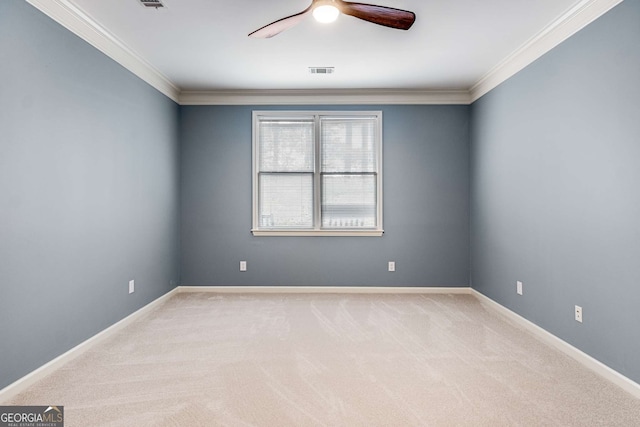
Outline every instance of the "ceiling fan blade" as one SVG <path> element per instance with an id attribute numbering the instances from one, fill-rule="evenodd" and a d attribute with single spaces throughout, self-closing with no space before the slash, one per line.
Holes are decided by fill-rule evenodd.
<path id="1" fill-rule="evenodd" d="M 249 34 L 248 37 L 261 38 L 270 38 L 294 26 L 303 20 L 311 11 L 312 7 L 311 6 L 299 13 L 288 17 L 283 18 L 267 25 Z"/>
<path id="2" fill-rule="evenodd" d="M 397 29 L 407 30 L 412 26 L 415 21 L 415 15 L 413 12 L 387 7 L 375 5 L 351 2 L 340 1 L 338 2 L 340 11 L 344 14 L 356 17 L 357 18 L 384 26 Z"/>

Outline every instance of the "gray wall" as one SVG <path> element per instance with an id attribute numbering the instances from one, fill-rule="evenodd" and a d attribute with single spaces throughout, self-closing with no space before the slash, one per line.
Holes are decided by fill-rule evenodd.
<path id="1" fill-rule="evenodd" d="M 471 189 L 472 247 L 472 286 L 476 289 L 637 382 L 640 376 L 640 178 L 640 1 L 626 1 L 472 105 L 472 148 Z M 584 324 L 574 321 L 574 305 L 583 306 Z M 524 296 L 516 296 L 516 280 L 524 281 Z"/>
<path id="2" fill-rule="evenodd" d="M 170 290 L 170 281 L 179 281 L 178 162 L 178 106 L 133 75 L 22 0 L 1 0 L 0 5 L 0 389 Z M 135 278 L 137 291 L 129 296 L 127 282 Z"/>
<path id="3" fill-rule="evenodd" d="M 333 107 L 342 110 L 383 110 L 383 143 L 384 237 L 252 237 L 251 232 L 251 114 L 254 109 L 268 109 L 263 106 L 189 106 L 181 108 L 181 184 L 182 253 L 181 272 L 183 285 L 382 286 L 469 286 L 469 187 L 468 106 L 367 106 Z M 330 109 L 324 106 L 285 107 L 277 109 Z M 386 272 L 389 260 L 397 261 L 396 273 Z M 248 261 L 248 272 L 239 272 L 239 260 Z"/>
<path id="4" fill-rule="evenodd" d="M 309 238 L 251 237 L 251 111 L 265 106 L 180 107 L 21 0 L 0 1 L 0 344 L 0 387 L 7 385 L 170 290 L 181 280 L 184 285 L 468 286 L 471 274 L 473 287 L 633 379 L 640 382 L 640 341 L 638 305 L 640 301 L 640 143 L 640 43 L 640 2 L 627 1 L 470 106 L 357 106 L 332 109 L 377 109 L 384 113 L 384 236 L 380 238 Z M 584 306 L 584 324 L 573 321 L 573 305 Z M 136 294 L 127 295 L 127 280 L 136 279 Z M 515 294 L 515 280 L 524 281 L 524 297 Z M 389 259 L 398 262 L 395 274 L 385 271 Z M 249 272 L 238 272 L 238 261 L 248 260 Z M 281 109 L 329 109 L 321 107 L 277 107 Z"/>

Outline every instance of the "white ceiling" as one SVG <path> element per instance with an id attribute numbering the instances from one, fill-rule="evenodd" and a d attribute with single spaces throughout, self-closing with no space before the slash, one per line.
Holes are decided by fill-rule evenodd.
<path id="1" fill-rule="evenodd" d="M 530 62 L 542 53 L 530 50 L 549 49 L 621 0 L 369 0 L 368 3 L 414 11 L 418 18 L 409 31 L 391 29 L 343 15 L 334 24 L 318 24 L 311 16 L 300 24 L 270 39 L 250 39 L 247 34 L 273 21 L 303 11 L 311 0 L 162 0 L 166 9 L 145 8 L 136 0 L 28 0 L 33 4 L 117 60 L 140 75 L 154 75 L 148 81 L 161 80 L 170 87 L 176 96 L 187 91 L 340 90 L 370 90 L 470 91 L 501 69 L 507 68 L 528 52 Z M 313 66 L 334 66 L 336 73 L 329 75 L 311 75 L 307 68 Z M 560 34 L 553 42 L 545 41 L 554 32 Z M 568 35 L 564 28 L 571 20 L 573 24 Z M 62 10 L 75 18 L 60 17 Z M 57 4 L 57 9 L 51 9 L 51 3 Z"/>

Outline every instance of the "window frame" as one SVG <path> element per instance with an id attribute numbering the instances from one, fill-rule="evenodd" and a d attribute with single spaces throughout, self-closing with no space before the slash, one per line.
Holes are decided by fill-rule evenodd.
<path id="1" fill-rule="evenodd" d="M 382 236 L 384 232 L 383 227 L 383 184 L 382 173 L 383 169 L 382 126 L 382 111 L 350 111 L 310 110 L 290 111 L 268 110 L 253 110 L 252 115 L 252 225 L 251 232 L 255 236 Z M 338 118 L 376 117 L 374 141 L 376 153 L 376 226 L 371 228 L 346 228 L 342 229 L 330 228 L 322 228 L 322 219 L 321 215 L 322 195 L 321 149 L 322 143 L 320 138 L 321 132 L 320 121 L 323 117 Z M 270 228 L 260 227 L 259 216 L 259 178 L 260 174 L 259 165 L 259 125 L 261 120 L 288 120 L 299 120 L 305 118 L 314 118 L 314 159 L 313 182 L 313 228 L 294 229 L 284 228 Z"/>

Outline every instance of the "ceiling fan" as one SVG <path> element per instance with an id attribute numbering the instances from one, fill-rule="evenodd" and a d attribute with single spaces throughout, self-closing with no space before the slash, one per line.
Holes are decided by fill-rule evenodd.
<path id="1" fill-rule="evenodd" d="M 336 19 L 340 13 L 351 16 L 380 25 L 396 29 L 408 30 L 415 21 L 415 14 L 412 12 L 394 8 L 382 6 L 338 0 L 312 0 L 311 5 L 303 11 L 297 14 L 280 19 L 265 26 L 249 34 L 250 37 L 259 38 L 270 38 L 289 28 L 299 23 L 309 14 L 313 14 L 316 19 L 321 22 L 331 22 Z"/>

